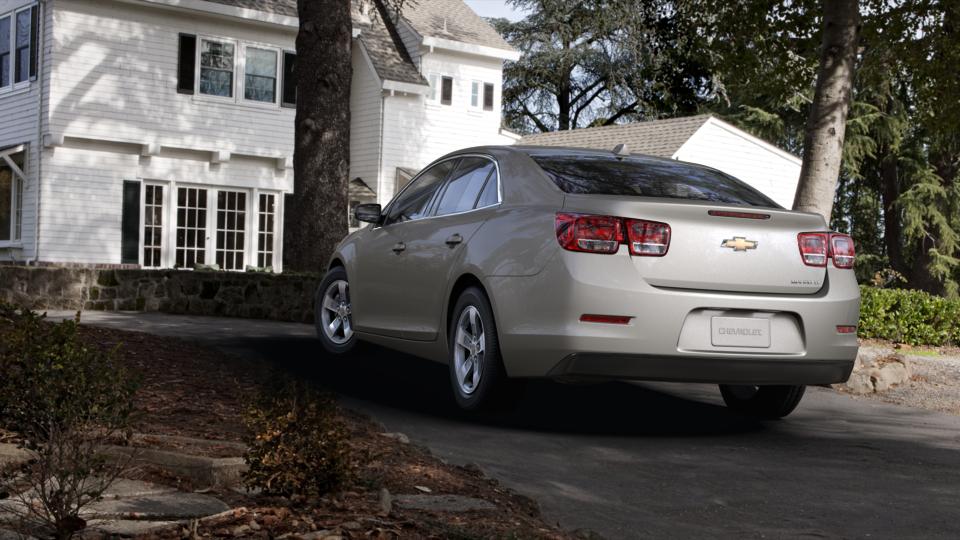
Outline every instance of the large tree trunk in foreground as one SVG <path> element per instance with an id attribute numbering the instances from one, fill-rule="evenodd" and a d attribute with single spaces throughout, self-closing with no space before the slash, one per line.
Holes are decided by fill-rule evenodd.
<path id="1" fill-rule="evenodd" d="M 323 271 L 336 245 L 347 233 L 349 154 L 351 59 L 352 22 L 350 0 L 298 0 L 300 28 L 297 39 L 297 101 L 294 161 L 294 194 L 287 198 L 285 210 L 283 259 L 285 271 Z"/>
<path id="2" fill-rule="evenodd" d="M 804 152 L 801 172 L 794 205 L 794 209 L 822 214 L 829 224 L 841 162 L 845 129 L 854 77 L 855 62 L 860 22 L 858 0 L 822 0 L 823 20 L 823 32 L 820 65 L 816 83 L 815 94 L 807 124 L 804 142 Z"/>

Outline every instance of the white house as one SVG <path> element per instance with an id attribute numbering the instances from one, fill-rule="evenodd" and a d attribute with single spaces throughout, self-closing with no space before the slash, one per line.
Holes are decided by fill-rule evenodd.
<path id="1" fill-rule="evenodd" d="M 292 162 L 296 92 L 292 84 L 297 27 L 295 0 L 0 0 L 0 261 L 39 263 L 189 268 L 201 262 L 234 271 L 256 266 L 281 270 L 283 197 L 293 191 Z M 406 8 L 399 19 L 381 16 L 368 2 L 354 1 L 351 160 L 351 197 L 388 201 L 409 174 L 448 151 L 475 144 L 510 143 L 516 139 L 499 129 L 502 61 L 519 57 L 490 26 L 459 0 L 420 0 Z"/>
<path id="2" fill-rule="evenodd" d="M 605 149 L 613 149 L 617 144 L 624 143 L 630 152 L 675 159 L 709 166 L 727 173 L 745 182 L 760 191 L 785 208 L 792 207 L 799 178 L 801 161 L 798 157 L 710 115 L 688 117 L 529 135 L 522 138 L 521 144 L 541 146 L 563 146 Z"/>

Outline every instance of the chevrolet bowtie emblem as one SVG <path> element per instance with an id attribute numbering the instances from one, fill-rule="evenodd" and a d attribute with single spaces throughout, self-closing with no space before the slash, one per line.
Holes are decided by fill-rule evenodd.
<path id="1" fill-rule="evenodd" d="M 756 249 L 758 245 L 758 242 L 745 239 L 745 237 L 733 237 L 733 238 L 724 240 L 720 247 L 731 248 L 735 251 L 745 251 L 749 249 Z"/>

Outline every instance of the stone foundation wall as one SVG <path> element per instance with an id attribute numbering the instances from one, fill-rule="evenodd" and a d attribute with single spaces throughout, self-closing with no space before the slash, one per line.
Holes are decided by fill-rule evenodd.
<path id="1" fill-rule="evenodd" d="M 156 311 L 180 314 L 211 315 L 278 320 L 309 323 L 313 321 L 313 296 L 321 278 L 317 275 L 310 275 L 160 270 L 103 269 L 52 267 L 0 266 L 0 301 L 18 304 L 35 309 L 62 309 Z"/>

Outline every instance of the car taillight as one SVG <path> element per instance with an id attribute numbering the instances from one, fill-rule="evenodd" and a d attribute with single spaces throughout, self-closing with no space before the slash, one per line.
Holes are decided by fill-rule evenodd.
<path id="1" fill-rule="evenodd" d="M 668 251 L 671 234 L 670 226 L 664 223 L 610 216 L 590 215 L 571 213 L 557 213 L 556 218 L 556 232 L 559 243 L 565 250 L 606 254 L 616 253 L 622 243 L 627 242 L 631 255 L 644 256 L 663 256 Z"/>
<path id="2" fill-rule="evenodd" d="M 855 258 L 855 250 L 852 238 L 848 235 L 837 233 L 819 233 L 799 233 L 798 238 L 799 249 L 804 263 L 809 266 L 822 267 L 826 266 L 828 258 L 832 259 L 835 267 L 842 269 L 853 269 Z"/>
<path id="3" fill-rule="evenodd" d="M 616 253 L 622 240 L 622 220 L 614 217 L 563 213 L 558 213 L 556 217 L 556 233 L 560 245 L 566 250 L 609 254 Z"/>
<path id="4" fill-rule="evenodd" d="M 843 269 L 848 269 L 853 268 L 855 259 L 855 249 L 853 240 L 850 236 L 843 234 L 831 234 L 830 239 L 830 254 L 835 267 Z"/>
<path id="5" fill-rule="evenodd" d="M 647 256 L 661 256 L 665 255 L 669 247 L 671 232 L 670 226 L 664 223 L 633 219 L 626 219 L 625 221 L 630 251 L 632 255 Z"/>

